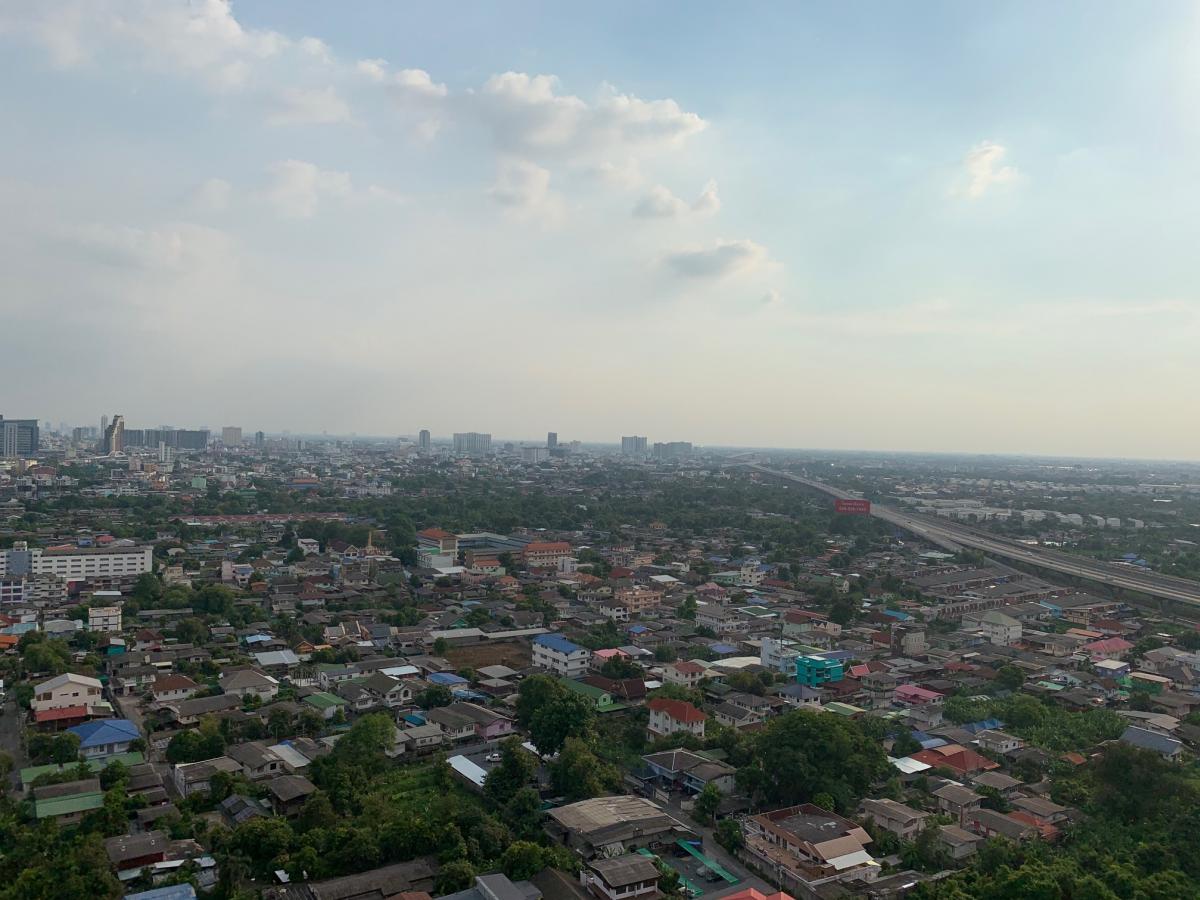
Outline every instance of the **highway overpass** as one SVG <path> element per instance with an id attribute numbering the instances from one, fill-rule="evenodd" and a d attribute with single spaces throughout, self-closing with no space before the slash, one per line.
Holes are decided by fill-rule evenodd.
<path id="1" fill-rule="evenodd" d="M 964 525 L 873 503 L 871 507 L 872 515 L 931 543 L 952 550 L 967 548 L 978 550 L 992 556 L 1037 567 L 1115 588 L 1133 591 L 1159 599 L 1173 601 L 1200 608 L 1200 583 L 1115 564 L 1098 561 L 1039 546 L 1031 546 Z M 819 481 L 750 463 L 749 468 L 761 473 L 799 484 L 834 498 L 849 499 L 858 496 Z"/>

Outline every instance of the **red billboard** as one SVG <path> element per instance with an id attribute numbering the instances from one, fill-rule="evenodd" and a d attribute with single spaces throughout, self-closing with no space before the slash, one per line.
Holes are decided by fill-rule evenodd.
<path id="1" fill-rule="evenodd" d="M 835 512 L 839 514 L 850 515 L 869 515 L 871 511 L 871 506 L 870 501 L 863 499 L 852 498 L 850 499 L 835 499 Z"/>

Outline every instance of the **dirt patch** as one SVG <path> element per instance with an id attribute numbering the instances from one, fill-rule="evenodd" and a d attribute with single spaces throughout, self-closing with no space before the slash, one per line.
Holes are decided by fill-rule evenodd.
<path id="1" fill-rule="evenodd" d="M 491 665 L 503 665 L 519 671 L 531 665 L 531 652 L 529 646 L 513 641 L 504 642 L 489 642 L 449 648 L 444 656 L 457 668 L 469 668 L 476 669 Z"/>

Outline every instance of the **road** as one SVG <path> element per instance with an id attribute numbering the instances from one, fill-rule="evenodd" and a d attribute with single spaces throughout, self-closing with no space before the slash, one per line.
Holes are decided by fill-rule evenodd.
<path id="1" fill-rule="evenodd" d="M 1042 547 L 1035 547 L 995 536 L 985 531 L 968 526 L 872 503 L 871 515 L 937 545 L 953 550 L 968 548 L 979 550 L 994 556 L 1041 567 L 1053 571 L 1112 587 L 1135 591 L 1150 596 L 1200 607 L 1200 583 L 1094 560 Z M 749 468 L 762 473 L 800 484 L 838 499 L 854 499 L 856 495 L 815 480 L 750 463 Z"/>
<path id="2" fill-rule="evenodd" d="M 3 713 L 0 717 L 0 750 L 9 754 L 13 760 L 12 784 L 19 785 L 19 772 L 21 768 L 29 766 L 22 743 L 22 711 L 13 697 L 9 696 L 3 702 Z"/>

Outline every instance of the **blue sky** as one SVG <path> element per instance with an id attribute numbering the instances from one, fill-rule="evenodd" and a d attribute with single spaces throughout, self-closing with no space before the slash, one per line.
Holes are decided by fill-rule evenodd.
<path id="1" fill-rule="evenodd" d="M 703 443 L 1195 457 L 1200 425 L 1185 410 L 1200 384 L 1198 271 L 1200 16 L 1190 3 L 679 4 L 407 4 L 145 0 L 0 1 L 0 86 L 10 138 L 0 144 L 0 261 L 8 277 L 0 311 L 25 337 L 0 359 L 0 413 L 86 423 L 119 411 L 133 424 L 241 424 L 248 428 L 404 433 L 477 429 L 521 438 L 556 429 L 564 439 L 611 440 L 626 432 Z"/>

